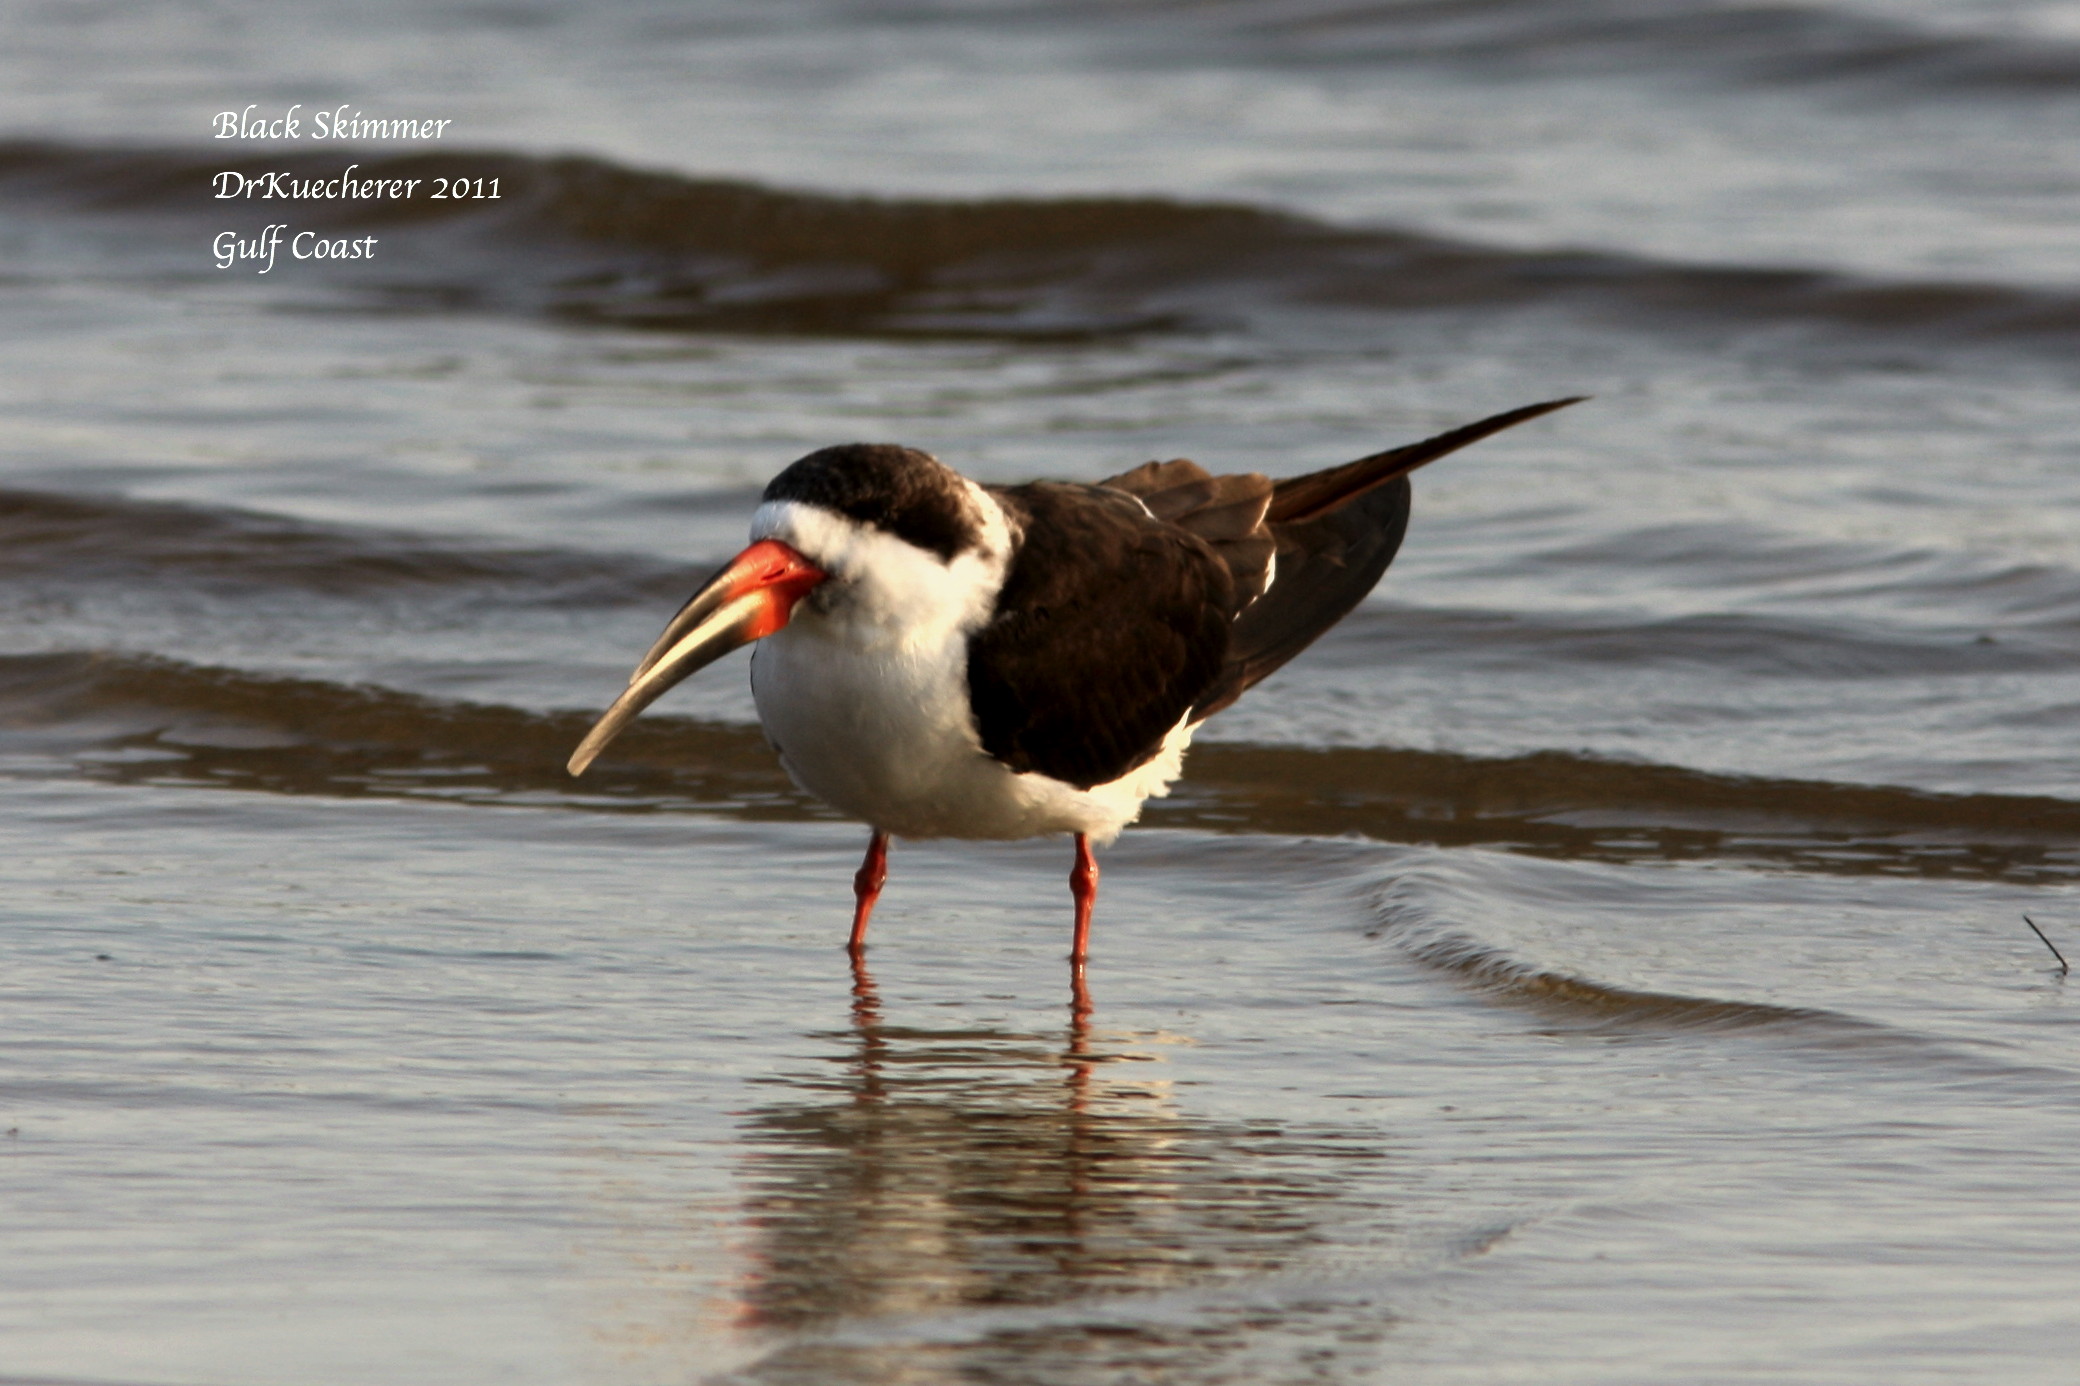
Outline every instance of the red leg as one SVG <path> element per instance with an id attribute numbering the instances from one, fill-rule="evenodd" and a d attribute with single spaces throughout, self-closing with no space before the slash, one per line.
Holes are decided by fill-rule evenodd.
<path id="1" fill-rule="evenodd" d="M 848 950 L 856 959 L 863 953 L 869 918 L 887 878 L 887 857 L 888 835 L 876 829 L 872 836 L 862 865 L 856 874 L 854 884 L 856 906 Z"/>
<path id="2" fill-rule="evenodd" d="M 1085 834 L 1077 833 L 1076 838 L 1076 860 L 1069 879 L 1075 906 L 1075 927 L 1070 958 L 1075 973 L 1080 979 L 1087 955 L 1090 921 L 1097 890 L 1099 871 Z"/>

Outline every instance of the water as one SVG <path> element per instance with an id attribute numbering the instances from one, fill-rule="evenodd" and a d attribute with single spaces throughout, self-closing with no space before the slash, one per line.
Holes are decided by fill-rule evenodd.
<path id="1" fill-rule="evenodd" d="M 2080 946 L 2080 455 L 2070 411 L 2080 333 L 2079 21 L 2061 4 L 1295 4 L 366 6 L 352 16 L 243 5 L 15 6 L 0 25 L 0 873 L 0 1383 L 564 1382 L 2065 1381 L 2075 1348 L 2075 1033 L 2066 981 L 2022 917 Z M 1068 1011 L 1066 845 L 898 844 L 866 974 L 840 952 L 863 833 L 792 789 L 757 736 L 739 658 L 682 685 L 581 782 L 560 764 L 675 603 L 735 547 L 763 479 L 810 448 L 861 437 L 913 443 L 986 480 L 1100 476 L 1157 456 L 1289 474 L 1569 392 L 1596 396 L 1423 472 L 1408 542 L 1379 592 L 1325 641 L 1211 724 L 1179 787 L 1104 857 L 1088 1022 Z M 378 175 L 500 177 L 502 198 L 450 208 L 210 202 L 221 167 L 332 177 L 349 160 Z M 294 103 L 455 120 L 439 147 L 213 146 L 217 110 Z M 375 261 L 217 271 L 209 240 L 278 222 L 381 241 Z"/>

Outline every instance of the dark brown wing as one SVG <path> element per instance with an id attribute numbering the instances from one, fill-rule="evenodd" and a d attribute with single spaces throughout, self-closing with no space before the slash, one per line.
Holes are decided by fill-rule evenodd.
<path id="1" fill-rule="evenodd" d="M 1421 442 L 1365 457 L 1349 464 L 1281 481 L 1275 486 L 1265 520 L 1276 542 L 1275 576 L 1267 592 L 1236 618 L 1226 661 L 1217 680 L 1192 711 L 1195 722 L 1216 713 L 1311 644 L 1369 594 L 1398 551 L 1407 527 L 1411 489 L 1406 475 L 1418 467 L 1511 426 L 1580 401 L 1575 397 L 1540 403 L 1501 413 Z"/>
<path id="2" fill-rule="evenodd" d="M 1237 602 L 1243 606 L 1262 594 L 1269 580 L 1275 540 L 1265 522 L 1275 486 L 1269 477 L 1255 473 L 1215 476 L 1185 458 L 1166 462 L 1151 462 L 1097 484 L 1136 496 L 1158 520 L 1172 523 L 1204 540 L 1227 565 L 1235 581 Z"/>
<path id="3" fill-rule="evenodd" d="M 1236 598 L 1228 566 L 1197 536 L 1154 518 L 1131 496 L 1105 487 L 1045 482 L 993 491 L 1023 532 L 992 619 L 970 639 L 969 694 L 985 751 L 1017 772 L 1038 772 L 1084 789 L 1116 779 L 1155 756 L 1165 735 L 1216 684 L 1226 661 Z"/>

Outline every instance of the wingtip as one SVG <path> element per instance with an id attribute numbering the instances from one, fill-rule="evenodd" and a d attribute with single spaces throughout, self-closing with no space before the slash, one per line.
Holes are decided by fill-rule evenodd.
<path id="1" fill-rule="evenodd" d="M 1489 424 L 1496 425 L 1495 432 L 1522 422 L 1592 399 L 1591 395 L 1583 394 L 1558 398 L 1520 407 L 1478 422 L 1473 427 Z"/>
<path id="2" fill-rule="evenodd" d="M 1589 399 L 1589 395 L 1578 395 L 1522 406 L 1469 423 L 1422 441 L 1365 457 L 1343 466 L 1280 481 L 1276 485 L 1268 518 L 1274 523 L 1305 522 L 1349 502 L 1384 483 L 1510 427 Z"/>

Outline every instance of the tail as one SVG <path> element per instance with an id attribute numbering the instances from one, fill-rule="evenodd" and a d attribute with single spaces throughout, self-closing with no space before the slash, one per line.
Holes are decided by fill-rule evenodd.
<path id="1" fill-rule="evenodd" d="M 1406 531 L 1410 497 L 1407 473 L 1492 434 L 1583 400 L 1577 396 L 1524 406 L 1453 430 L 1424 441 L 1368 456 L 1347 464 L 1275 483 L 1266 519 L 1276 542 L 1275 579 L 1263 595 L 1239 614 L 1231 629 L 1229 650 L 1219 677 L 1189 715 L 1197 723 L 1235 701 L 1242 693 L 1293 658 L 1352 610 L 1373 588 L 1394 557 Z"/>

